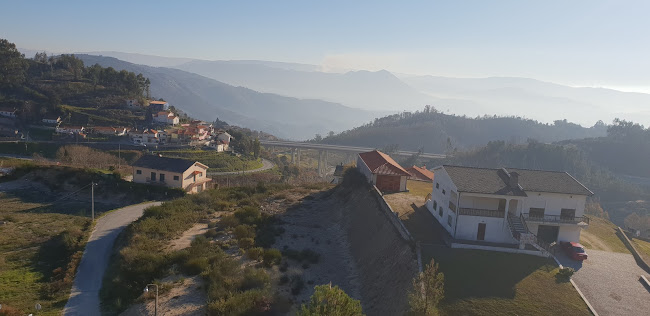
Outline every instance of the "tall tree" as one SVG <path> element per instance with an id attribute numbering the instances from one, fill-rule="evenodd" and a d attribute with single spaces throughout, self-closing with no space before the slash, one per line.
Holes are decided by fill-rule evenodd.
<path id="1" fill-rule="evenodd" d="M 424 271 L 420 273 L 417 277 L 413 279 L 413 288 L 409 295 L 409 303 L 412 314 L 420 316 L 429 316 L 438 315 L 438 308 L 439 302 L 444 298 L 444 274 L 438 271 L 438 263 L 436 265 L 432 259 L 431 262 L 426 266 Z"/>
<path id="2" fill-rule="evenodd" d="M 22 84 L 25 80 L 25 73 L 28 66 L 23 54 L 18 51 L 14 43 L 12 43 L 5 39 L 0 39 L 0 87 L 5 86 L 16 86 Z"/>

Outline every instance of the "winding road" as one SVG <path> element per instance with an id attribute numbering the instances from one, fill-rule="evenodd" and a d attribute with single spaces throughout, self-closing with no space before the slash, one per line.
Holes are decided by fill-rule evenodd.
<path id="1" fill-rule="evenodd" d="M 104 273 L 108 265 L 115 240 L 120 232 L 129 224 L 142 216 L 144 209 L 151 206 L 160 205 L 162 202 L 151 202 L 142 204 L 132 205 L 113 211 L 98 219 L 94 229 L 87 243 L 80 265 L 76 274 L 70 297 L 63 311 L 63 315 L 101 315 L 100 310 L 99 290 L 100 290 Z"/>

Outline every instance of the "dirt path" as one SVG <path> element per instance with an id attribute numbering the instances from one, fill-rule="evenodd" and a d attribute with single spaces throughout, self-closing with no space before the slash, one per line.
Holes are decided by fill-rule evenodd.
<path id="1" fill-rule="evenodd" d="M 208 224 L 201 223 L 197 223 L 191 228 L 183 233 L 179 238 L 175 239 L 170 242 L 170 250 L 174 251 L 183 249 L 189 247 L 194 238 L 199 235 L 204 234 L 208 229 Z"/>
<path id="2" fill-rule="evenodd" d="M 614 250 L 610 247 L 597 236 L 588 232 L 589 231 L 583 230 L 582 230 L 581 234 L 581 238 L 591 245 L 591 248 L 597 250 L 601 250 L 610 252 L 614 252 Z"/>
<path id="3" fill-rule="evenodd" d="M 98 219 L 94 229 L 89 239 L 76 275 L 69 299 L 63 311 L 63 315 L 100 315 L 100 308 L 99 291 L 101 287 L 104 273 L 109 261 L 114 242 L 120 232 L 129 224 L 142 216 L 144 209 L 155 205 L 159 205 L 160 201 L 148 203 L 133 205 L 122 208 L 108 214 Z"/>
<path id="4" fill-rule="evenodd" d="M 168 316 L 184 315 L 197 316 L 201 316 L 206 315 L 206 308 L 207 296 L 204 289 L 204 283 L 200 275 L 186 278 L 175 278 L 162 279 L 163 283 L 169 283 L 170 288 L 168 292 L 161 293 L 159 297 L 158 314 Z M 155 301 L 152 297 L 145 302 L 133 305 L 120 315 L 125 316 L 153 315 L 155 307 L 154 308 Z"/>

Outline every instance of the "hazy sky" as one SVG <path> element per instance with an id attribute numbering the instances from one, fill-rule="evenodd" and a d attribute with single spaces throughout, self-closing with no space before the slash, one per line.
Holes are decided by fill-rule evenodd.
<path id="1" fill-rule="evenodd" d="M 463 77 L 506 76 L 527 77 L 578 86 L 604 86 L 630 90 L 650 91 L 650 42 L 647 37 L 650 26 L 650 1 L 595 0 L 493 1 L 158 1 L 0 1 L 0 36 L 17 44 L 20 48 L 67 52 L 84 51 L 121 51 L 164 56 L 209 59 L 256 59 L 321 64 L 327 67 L 377 70 L 387 69 L 395 72 Z"/>

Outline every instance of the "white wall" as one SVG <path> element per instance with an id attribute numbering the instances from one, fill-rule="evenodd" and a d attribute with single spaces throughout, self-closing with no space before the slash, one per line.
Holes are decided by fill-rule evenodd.
<path id="1" fill-rule="evenodd" d="M 500 199 L 495 197 L 496 198 L 491 198 L 474 196 L 470 196 L 461 193 L 460 200 L 460 207 L 465 208 L 470 208 L 490 210 L 498 210 L 499 204 Z"/>
<path id="2" fill-rule="evenodd" d="M 577 225 L 572 224 L 568 224 L 538 223 L 527 222 L 527 225 L 530 231 L 536 235 L 538 235 L 538 229 L 539 225 L 555 226 L 559 226 L 558 239 L 556 240 L 560 241 L 580 242 L 581 227 Z"/>
<path id="3" fill-rule="evenodd" d="M 582 195 L 574 195 L 553 193 L 537 192 L 526 191 L 528 197 L 524 198 L 522 213 L 529 213 L 530 208 L 545 208 L 545 215 L 561 215 L 561 209 L 563 208 L 576 210 L 575 215 L 577 217 L 582 217 L 584 214 L 584 210 L 586 202 L 586 196 Z"/>
<path id="4" fill-rule="evenodd" d="M 456 187 L 451 180 L 451 179 L 445 170 L 441 168 L 435 170 L 432 186 L 432 202 L 427 204 L 428 209 L 439 222 L 453 237 L 456 224 L 457 214 L 449 209 L 449 200 L 451 195 L 451 191 L 457 191 Z M 439 216 L 439 209 L 433 210 L 433 201 L 436 201 L 438 208 L 442 206 L 443 210 L 443 216 Z M 452 215 L 452 223 L 451 228 L 448 224 L 448 215 Z M 441 194 L 444 188 L 446 194 Z M 437 183 L 440 188 L 435 188 Z M 457 205 L 457 200 L 452 202 Z"/>
<path id="5" fill-rule="evenodd" d="M 482 217 L 476 216 L 459 216 L 455 239 L 473 240 L 477 240 L 478 226 L 479 223 L 485 223 L 486 225 L 485 241 L 489 242 L 504 243 L 517 243 L 512 237 L 506 223 L 503 218 Z"/>
<path id="6" fill-rule="evenodd" d="M 358 154 L 357 159 L 357 169 L 367 178 L 369 183 L 374 184 L 376 180 L 377 179 L 373 179 L 373 174 L 365 163 Z"/>

